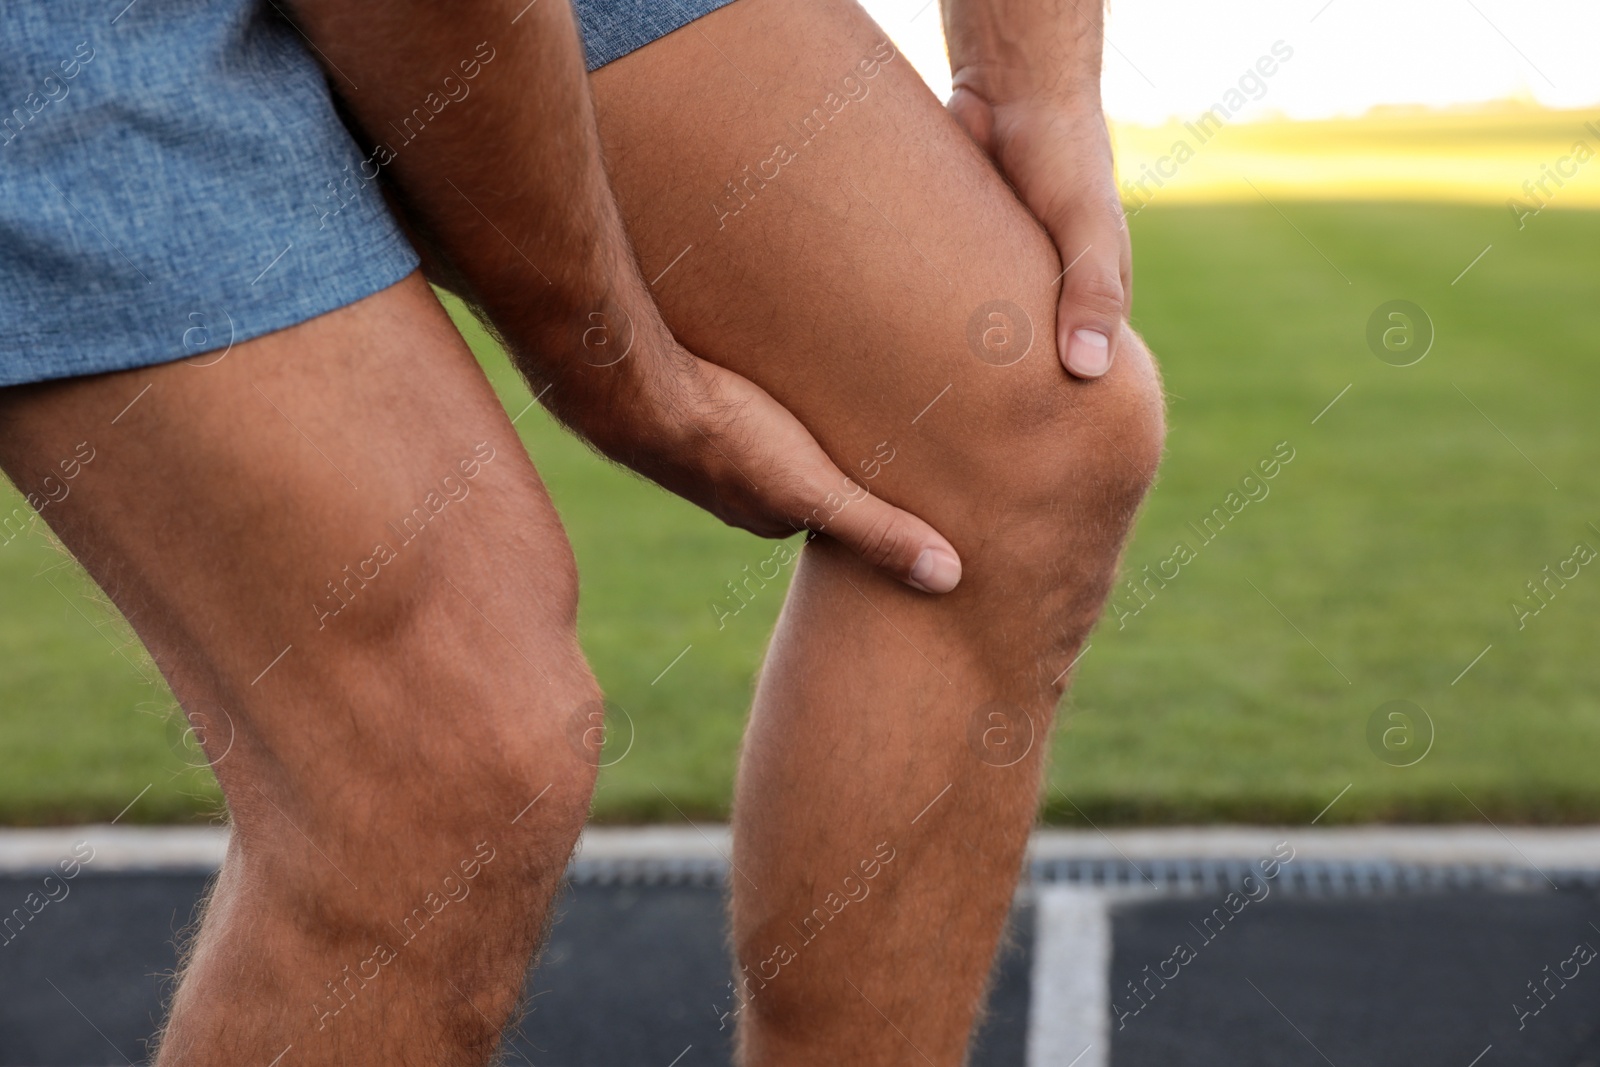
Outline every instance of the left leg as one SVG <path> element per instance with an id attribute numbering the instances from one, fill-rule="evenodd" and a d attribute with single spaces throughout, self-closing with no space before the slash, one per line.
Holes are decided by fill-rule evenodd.
<path id="1" fill-rule="evenodd" d="M 762 673 L 742 756 L 734 811 L 734 935 L 743 995 L 740 1045 L 747 1064 L 959 1064 L 982 994 L 1034 814 L 1050 716 L 1109 587 L 1122 543 L 1160 454 L 1161 396 L 1149 355 L 1130 333 L 1110 374 L 1094 383 L 1070 380 L 1051 351 L 1061 263 L 1038 225 L 860 9 L 843 0 L 741 0 L 593 75 L 604 144 L 621 205 L 668 324 L 690 350 L 748 376 L 789 407 L 837 462 L 876 494 L 934 524 L 963 555 L 962 585 L 942 598 L 915 593 L 875 572 L 824 536 L 805 550 Z"/>

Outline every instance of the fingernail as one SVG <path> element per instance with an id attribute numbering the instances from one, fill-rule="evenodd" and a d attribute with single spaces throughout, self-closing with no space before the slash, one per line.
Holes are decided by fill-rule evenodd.
<path id="1" fill-rule="evenodd" d="M 1087 329 L 1078 329 L 1071 334 L 1065 352 L 1064 363 L 1068 370 L 1081 377 L 1100 377 L 1108 371 L 1111 361 L 1108 338 L 1100 332 Z"/>
<path id="2" fill-rule="evenodd" d="M 938 549 L 925 549 L 920 553 L 911 570 L 908 583 L 925 592 L 939 594 L 953 590 L 959 582 L 961 575 L 961 566 L 959 560 L 948 552 Z"/>

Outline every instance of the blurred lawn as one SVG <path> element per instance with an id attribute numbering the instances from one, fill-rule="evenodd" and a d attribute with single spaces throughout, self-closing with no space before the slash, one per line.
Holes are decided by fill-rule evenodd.
<path id="1" fill-rule="evenodd" d="M 1504 207 L 1275 201 L 1276 205 L 1155 203 L 1136 217 L 1137 323 L 1163 361 L 1171 399 L 1169 456 L 1127 559 L 1130 575 L 1169 556 L 1180 537 L 1199 552 L 1123 629 L 1109 614 L 1084 657 L 1055 742 L 1046 815 L 1064 823 L 1311 819 L 1347 787 L 1321 823 L 1377 820 L 1562 821 L 1600 819 L 1600 658 L 1584 621 L 1600 611 L 1600 567 L 1586 567 L 1520 632 L 1510 603 L 1544 567 L 1568 558 L 1578 540 L 1600 550 L 1600 438 L 1595 432 L 1594 288 L 1600 273 L 1600 213 L 1548 209 L 1519 232 Z M 774 586 L 718 633 L 710 606 L 728 579 L 772 550 L 598 460 L 532 408 L 517 423 L 570 529 L 583 575 L 582 638 L 609 696 L 629 712 L 636 734 L 631 752 L 603 774 L 596 815 L 616 821 L 725 814 L 750 682 L 781 597 Z M 111 818 L 137 797 L 125 822 L 205 818 L 219 807 L 214 787 L 172 718 L 166 690 L 140 680 L 149 662 L 39 529 L 0 546 L 0 822 Z M 1422 305 L 1438 330 L 1431 353 L 1416 366 L 1392 368 L 1367 350 L 1368 315 L 1396 297 Z M 1428 756 L 1412 767 L 1388 767 L 1367 746 L 1368 717 L 1392 698 L 1419 703 L 1437 730 Z M 1209 545 L 1191 530 L 1282 440 L 1296 456 Z M 468 333 L 513 414 L 528 404 L 528 393 L 479 329 Z M 0 493 L 0 517 L 19 503 L 9 488 Z"/>

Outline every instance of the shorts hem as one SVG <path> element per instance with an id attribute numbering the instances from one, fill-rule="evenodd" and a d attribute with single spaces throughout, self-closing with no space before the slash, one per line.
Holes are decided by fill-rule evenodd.
<path id="1" fill-rule="evenodd" d="M 181 333 L 170 343 L 150 343 L 130 351 L 68 356 L 60 352 L 65 336 L 59 332 L 13 335 L 4 346 L 17 353 L 33 349 L 55 350 L 55 354 L 37 360 L 0 358 L 0 388 L 132 370 L 206 356 L 219 351 L 275 333 L 351 305 L 398 284 L 417 270 L 421 262 L 402 234 L 392 230 L 391 240 L 373 250 L 373 258 L 385 263 L 383 268 L 351 280 L 332 277 L 321 279 L 311 295 L 301 302 L 274 301 L 249 310 L 247 325 L 240 326 L 235 319 L 226 341 L 204 347 L 184 347 Z M 181 314 L 175 321 L 186 321 Z"/>
<path id="2" fill-rule="evenodd" d="M 615 10 L 629 5 L 618 0 L 577 0 L 575 6 L 583 31 L 587 70 L 591 72 L 660 39 L 729 4 L 735 0 L 675 0 L 672 11 L 663 14 L 659 9 L 639 7 L 620 16 Z"/>

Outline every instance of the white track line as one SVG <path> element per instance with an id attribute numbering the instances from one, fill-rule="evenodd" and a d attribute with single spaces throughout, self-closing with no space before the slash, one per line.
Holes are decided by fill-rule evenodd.
<path id="1" fill-rule="evenodd" d="M 1277 842 L 1290 840 L 1301 860 L 1384 860 L 1424 864 L 1495 863 L 1515 867 L 1600 868 L 1600 826 L 1550 827 L 1503 827 L 1504 836 L 1488 825 L 1312 827 L 1220 826 L 1216 827 L 1131 829 L 1106 828 L 1105 833 L 1052 829 L 1035 830 L 1029 847 L 1030 859 L 1129 859 L 1136 863 L 1159 859 L 1245 859 L 1270 853 Z M 84 839 L 95 847 L 94 871 L 215 868 L 228 847 L 226 827 L 141 826 L 124 824 L 0 829 L 0 872 L 48 868 Z M 591 826 L 583 832 L 577 858 L 601 860 L 704 860 L 726 855 L 732 845 L 728 828 L 720 823 L 635 827 Z"/>
<path id="2" fill-rule="evenodd" d="M 1043 860 L 1063 858 L 1152 860 L 1159 859 L 1245 859 L 1270 854 L 1276 842 L 1289 841 L 1301 861 L 1374 860 L 1420 864 L 1483 863 L 1515 867 L 1600 868 L 1600 827 L 1592 825 L 1564 827 L 1504 826 L 1505 839 L 1490 825 L 1479 822 L 1428 826 L 1223 826 L 1196 828 L 1106 828 L 1105 839 L 1093 831 L 1045 829 L 1034 832 L 1030 844 L 1030 859 Z"/>
<path id="3" fill-rule="evenodd" d="M 85 865 L 94 874 L 109 871 L 208 870 L 218 868 L 227 848 L 228 830 L 218 827 L 153 827 L 98 824 L 71 827 L 0 830 L 0 873 L 46 869 L 73 852 L 74 846 L 85 841 L 93 850 L 93 859 Z"/>
<path id="4" fill-rule="evenodd" d="M 1110 962 L 1112 938 L 1108 895 L 1103 892 L 1063 886 L 1043 887 L 1036 895 L 1036 924 L 1027 1049 L 1027 1067 L 1105 1067 L 1110 1061 Z"/>

